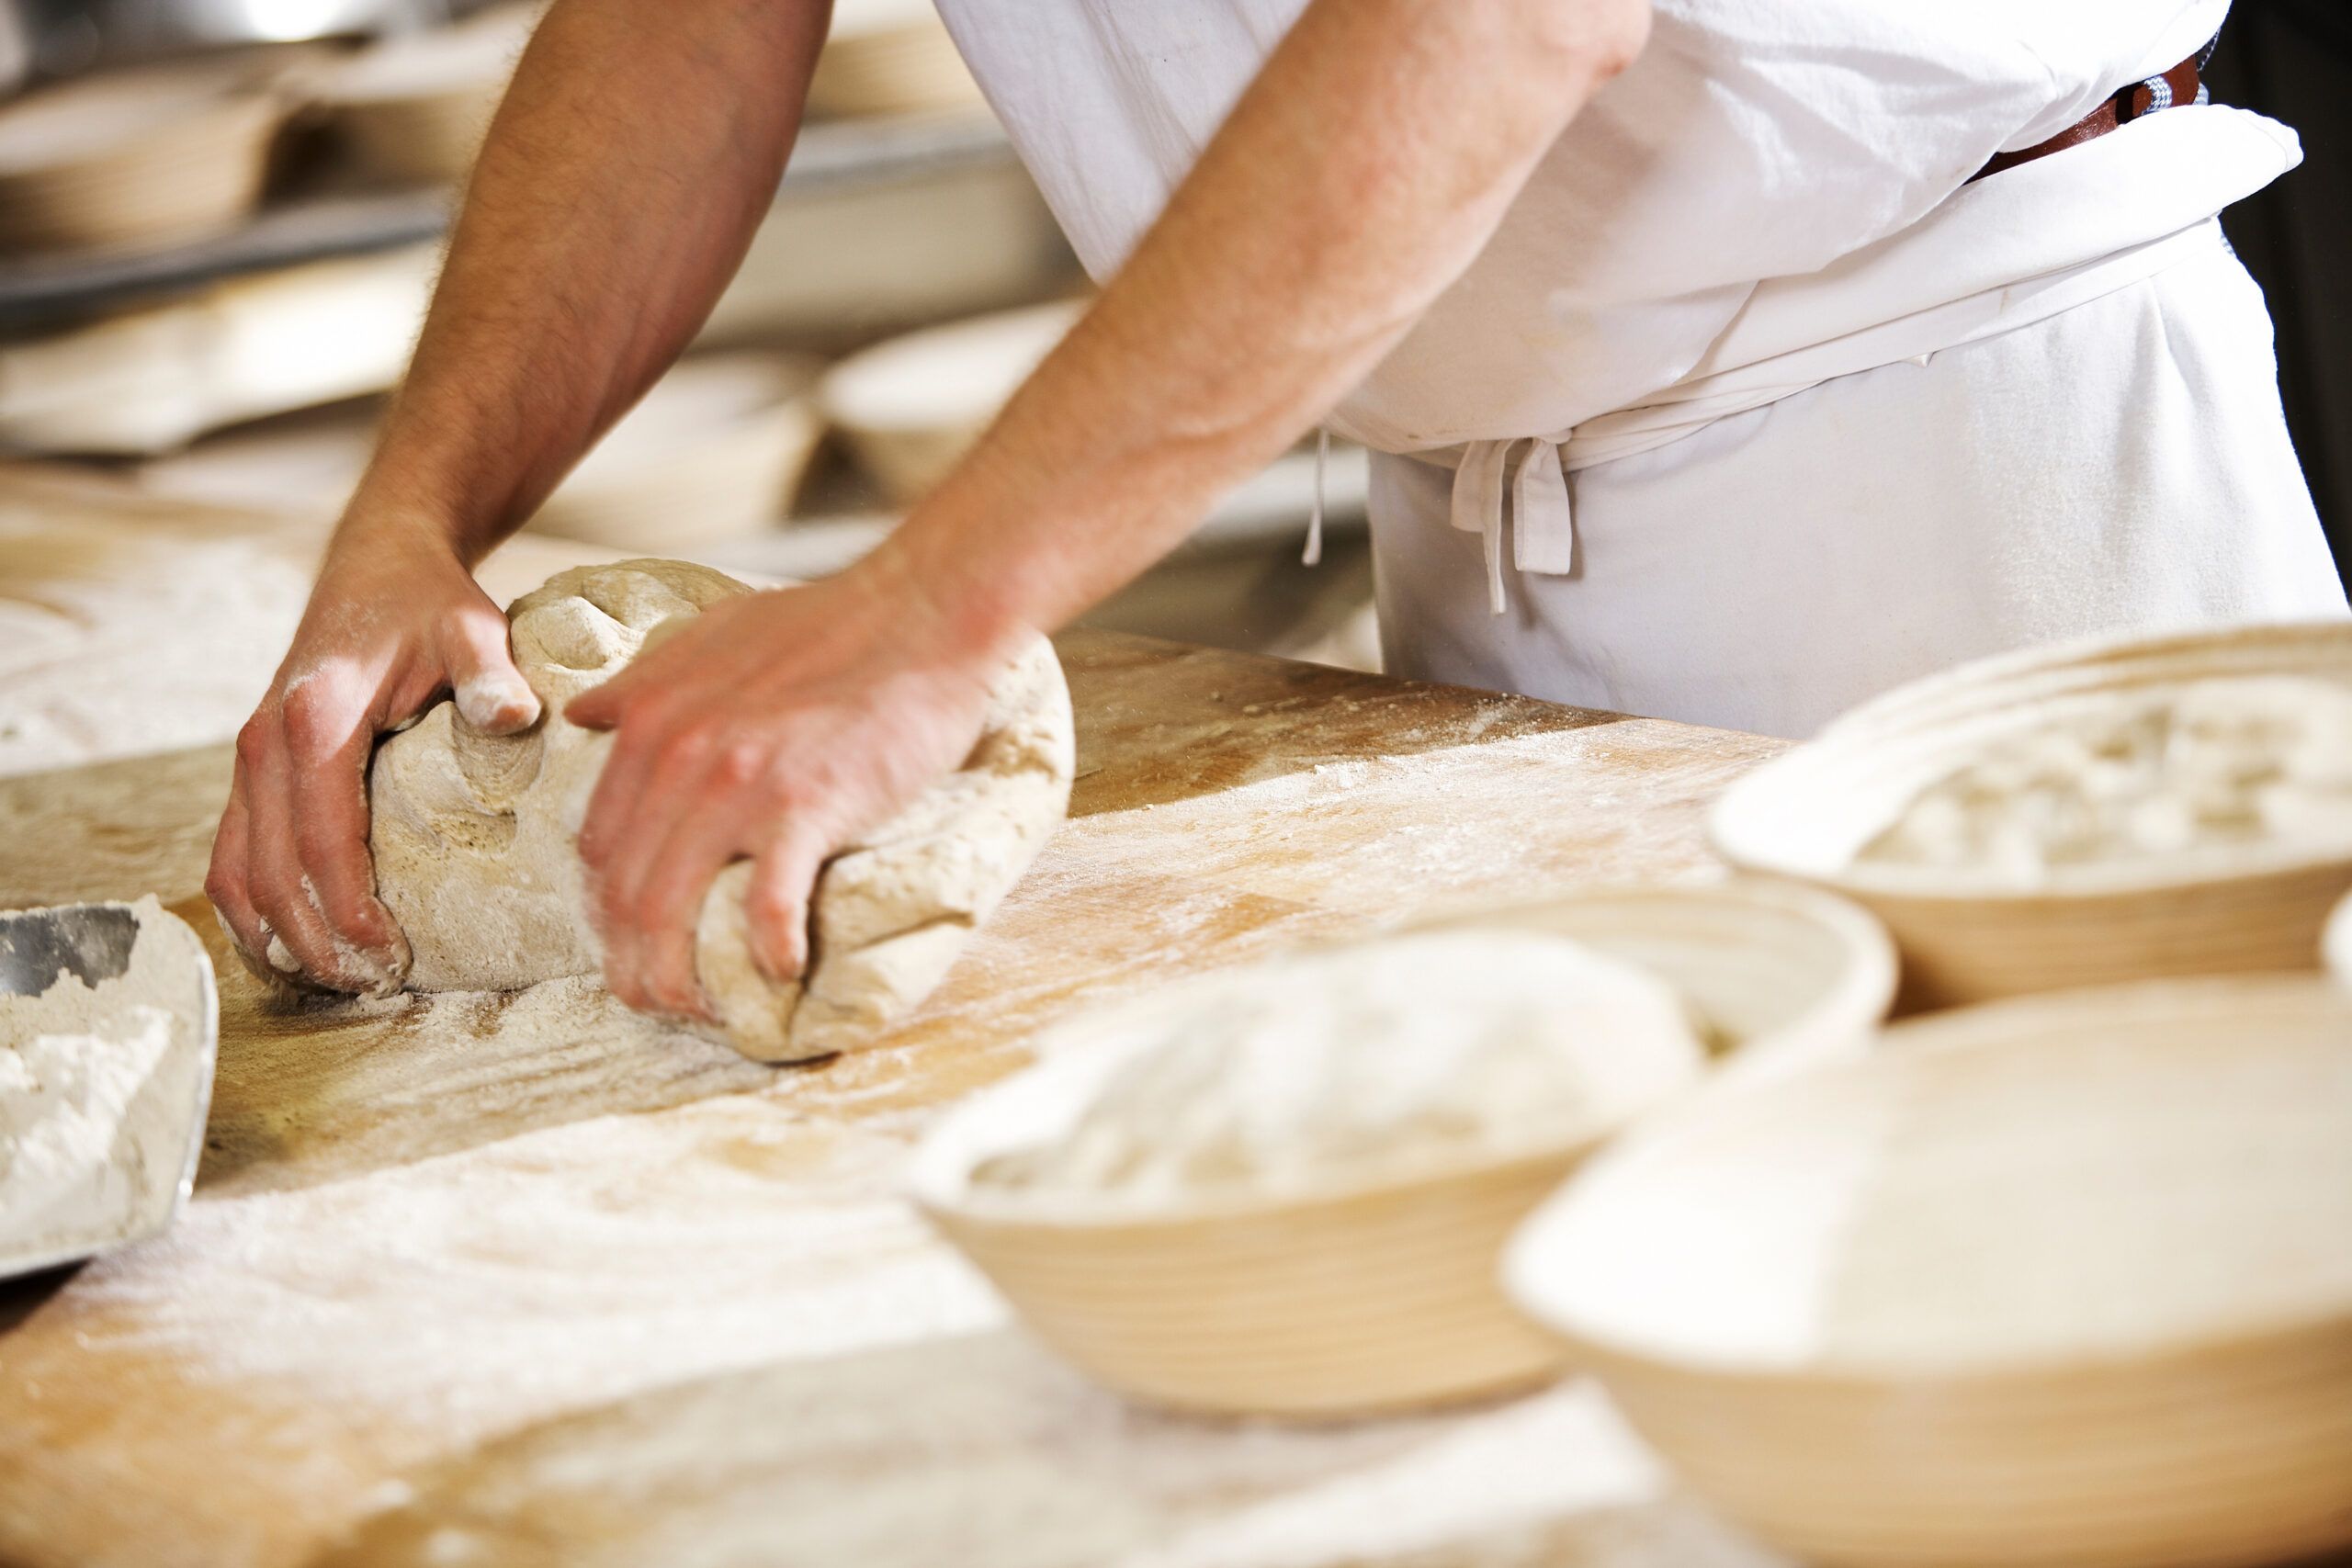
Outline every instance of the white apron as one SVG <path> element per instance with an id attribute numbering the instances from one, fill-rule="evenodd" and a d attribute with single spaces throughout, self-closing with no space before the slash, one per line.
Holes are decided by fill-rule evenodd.
<path id="1" fill-rule="evenodd" d="M 1375 449 L 1372 522 L 1385 649 L 1391 671 L 1765 732 L 1801 734 L 1885 686 L 1979 653 L 2094 631 L 2345 613 L 2345 601 L 2280 420 L 2266 312 L 2211 219 L 2297 162 L 2293 133 L 2256 115 L 2218 107 L 2171 107 L 2071 151 L 1965 184 L 1992 153 L 2045 141 L 2117 88 L 2189 56 L 2218 28 L 2226 0 L 1985 0 L 1962 7 L 1886 0 L 1657 0 L 1650 45 L 1549 153 L 1482 255 L 1329 423 Z M 940 0 L 944 15 L 1084 262 L 1099 278 L 1114 271 L 1302 6 L 1296 0 Z"/>

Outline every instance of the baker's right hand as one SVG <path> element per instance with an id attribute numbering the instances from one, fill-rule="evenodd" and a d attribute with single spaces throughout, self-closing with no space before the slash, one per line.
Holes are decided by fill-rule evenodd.
<path id="1" fill-rule="evenodd" d="M 232 791 L 216 837 L 205 889 L 239 947 L 256 966 L 335 990 L 381 995 L 398 989 L 411 960 L 404 936 L 375 892 L 365 779 L 374 740 L 452 691 L 463 718 L 490 733 L 514 733 L 537 722 L 541 705 L 514 664 L 504 616 L 444 541 L 390 519 L 371 527 L 346 525 L 331 548 L 289 650 L 258 708 L 238 734 Z"/>

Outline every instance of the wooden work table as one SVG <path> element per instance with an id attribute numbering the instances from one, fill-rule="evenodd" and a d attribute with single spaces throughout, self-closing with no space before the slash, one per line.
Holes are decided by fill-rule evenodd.
<path id="1" fill-rule="evenodd" d="M 229 763 L 222 746 L 0 780 L 0 907 L 156 893 L 213 941 L 223 986 L 219 1085 L 196 1197 L 173 1235 L 64 1275 L 0 1289 L 0 1562 L 12 1565 L 732 1563 L 1310 1568 L 1329 1564 L 1605 1563 L 1613 1568 L 1752 1564 L 1764 1559 L 1679 1496 L 1588 1384 L 1464 1413 L 1309 1430 L 1200 1423 L 1135 1409 L 1086 1383 L 1023 1334 L 987 1288 L 897 1197 L 905 1153 L 942 1106 L 1021 1066 L 1035 1030 L 1073 1008 L 1292 943 L 1361 932 L 1437 905 L 1526 899 L 1579 883 L 1709 875 L 1698 828 L 1703 805 L 1775 742 L 1245 656 L 1080 632 L 1062 640 L 1080 721 L 1074 817 L 930 1003 L 869 1053 L 781 1072 L 583 1007 L 554 1031 L 532 996 L 283 1011 L 225 957 L 198 887 Z"/>

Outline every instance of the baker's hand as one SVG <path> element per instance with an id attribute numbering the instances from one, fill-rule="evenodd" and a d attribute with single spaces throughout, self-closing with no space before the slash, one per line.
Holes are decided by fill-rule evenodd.
<path id="1" fill-rule="evenodd" d="M 918 592 L 868 567 L 812 586 L 762 592 L 718 604 L 648 650 L 616 678 L 571 702 L 566 714 L 578 724 L 618 732 L 580 833 L 612 992 L 631 1008 L 690 1018 L 714 1018 L 694 968 L 695 929 L 707 889 L 730 861 L 752 860 L 746 914 L 755 961 L 775 980 L 797 978 L 808 963 L 807 908 L 820 865 L 858 833 L 888 818 L 972 750 L 1002 658 L 963 645 Z"/>
<path id="2" fill-rule="evenodd" d="M 505 618 L 446 544 L 395 525 L 337 536 L 290 648 L 264 700 L 238 735 L 234 784 L 215 840 L 206 891 L 246 956 L 281 974 L 342 991 L 385 994 L 397 987 L 410 962 L 405 939 L 375 892 L 364 777 L 376 736 L 413 717 L 442 692 L 454 690 L 461 715 L 494 734 L 514 732 L 537 721 L 540 703 L 513 664 Z"/>

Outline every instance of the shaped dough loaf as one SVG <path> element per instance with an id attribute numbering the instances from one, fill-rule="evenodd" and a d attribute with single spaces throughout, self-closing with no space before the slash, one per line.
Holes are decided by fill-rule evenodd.
<path id="1" fill-rule="evenodd" d="M 368 782 L 379 894 L 406 931 L 413 956 L 405 984 L 417 991 L 511 989 L 601 967 L 576 835 L 612 740 L 565 720 L 564 704 L 620 671 L 662 625 L 751 590 L 720 573 L 684 562 L 636 560 L 563 571 L 515 603 L 509 613 L 517 666 L 546 705 L 547 717 L 528 734 L 503 739 L 475 731 L 445 702 L 377 750 Z M 978 742 L 963 764 L 895 818 L 840 852 L 820 874 L 810 912 L 812 964 L 802 984 L 771 984 L 752 961 L 743 902 L 751 864 L 740 861 L 717 878 L 699 914 L 697 973 L 722 1018 L 721 1037 L 749 1057 L 772 1063 L 802 1060 L 859 1047 L 922 999 L 945 973 L 971 931 L 1020 877 L 1065 814 L 1074 761 L 1069 697 L 1050 646 L 1040 638 L 999 682 Z"/>

